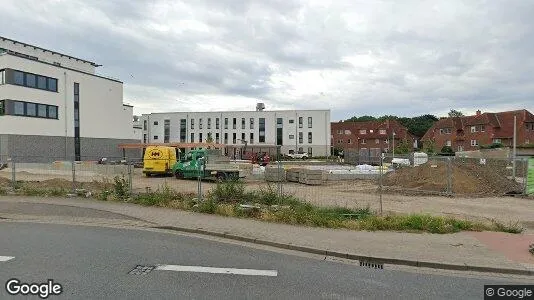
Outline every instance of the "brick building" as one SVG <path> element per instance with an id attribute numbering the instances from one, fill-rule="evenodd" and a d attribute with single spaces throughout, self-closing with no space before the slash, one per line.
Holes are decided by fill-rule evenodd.
<path id="1" fill-rule="evenodd" d="M 384 121 L 371 121 L 355 122 L 349 121 L 335 122 L 331 123 L 332 142 L 331 143 L 333 147 L 340 150 L 355 149 L 362 155 L 369 156 L 378 156 L 379 153 L 390 152 L 393 145 L 393 138 L 395 138 L 395 148 L 402 142 L 406 141 L 415 146 L 417 138 L 413 134 L 409 133 L 407 128 L 395 120 L 386 120 Z"/>
<path id="2" fill-rule="evenodd" d="M 512 146 L 513 140 L 513 131 L 514 115 L 517 116 L 517 145 L 520 146 L 526 144 L 534 143 L 534 115 L 525 109 L 521 110 L 492 113 L 483 113 L 479 110 L 472 116 L 443 118 L 436 122 L 427 132 L 421 140 L 425 143 L 434 142 L 434 151 L 440 151 L 443 146 L 450 146 L 455 151 L 465 151 L 476 150 L 483 145 L 490 145 L 494 143 L 499 143 L 505 146 Z"/>

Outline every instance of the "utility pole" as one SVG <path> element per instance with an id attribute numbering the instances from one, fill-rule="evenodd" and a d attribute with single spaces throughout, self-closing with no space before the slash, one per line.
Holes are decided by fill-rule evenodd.
<path id="1" fill-rule="evenodd" d="M 513 144 L 512 163 L 513 168 L 512 171 L 512 180 L 516 181 L 516 155 L 517 133 L 517 117 L 518 116 L 514 115 L 513 138 Z"/>

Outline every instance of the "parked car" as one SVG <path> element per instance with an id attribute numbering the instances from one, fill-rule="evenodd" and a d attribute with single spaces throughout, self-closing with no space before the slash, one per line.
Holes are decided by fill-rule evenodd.
<path id="1" fill-rule="evenodd" d="M 294 159 L 305 159 L 309 158 L 308 153 L 304 152 L 299 152 L 301 153 L 292 153 L 288 154 L 288 156 Z"/>

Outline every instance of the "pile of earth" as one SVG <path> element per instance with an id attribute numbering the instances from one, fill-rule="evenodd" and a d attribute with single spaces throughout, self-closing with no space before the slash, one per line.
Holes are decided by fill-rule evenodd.
<path id="1" fill-rule="evenodd" d="M 11 180 L 7 178 L 3 177 L 0 177 L 0 187 L 4 187 L 12 185 L 11 184 Z"/>
<path id="2" fill-rule="evenodd" d="M 511 193 L 522 193 L 522 185 L 510 179 L 511 171 L 505 168 L 497 168 L 473 163 L 469 164 L 454 162 L 450 166 L 452 174 L 452 193 L 457 194 L 500 195 Z M 425 191 L 440 192 L 446 192 L 448 184 L 448 172 L 449 165 L 445 162 L 429 162 L 416 167 L 404 167 L 389 173 L 384 180 L 384 185 L 392 187 Z"/>

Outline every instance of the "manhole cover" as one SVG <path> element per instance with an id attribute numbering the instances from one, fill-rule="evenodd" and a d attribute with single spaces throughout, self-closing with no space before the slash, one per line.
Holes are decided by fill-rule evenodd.
<path id="1" fill-rule="evenodd" d="M 361 261 L 359 262 L 360 266 L 366 267 L 374 269 L 382 269 L 384 268 L 383 264 L 379 263 L 363 261 Z"/>
<path id="2" fill-rule="evenodd" d="M 155 267 L 156 266 L 148 266 L 138 265 L 127 274 L 134 275 L 145 275 L 151 272 Z"/>

